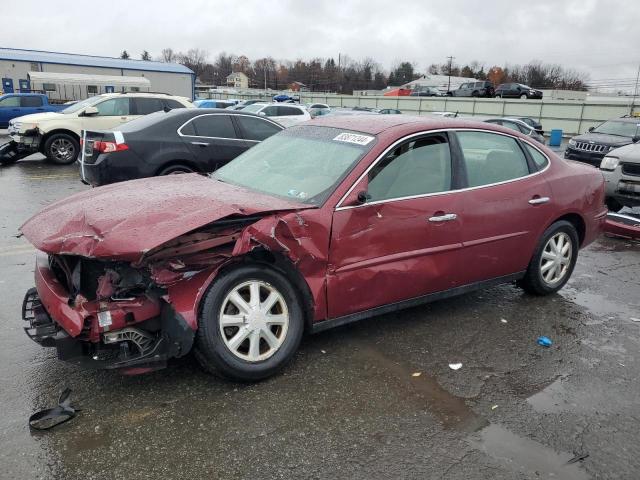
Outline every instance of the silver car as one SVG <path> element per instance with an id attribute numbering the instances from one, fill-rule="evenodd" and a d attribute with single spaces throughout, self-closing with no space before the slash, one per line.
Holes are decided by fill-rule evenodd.
<path id="1" fill-rule="evenodd" d="M 600 168 L 605 178 L 606 184 L 606 202 L 609 209 L 617 212 L 625 206 L 631 207 L 640 206 L 640 143 L 626 145 L 608 152 L 601 162 Z"/>
<path id="2" fill-rule="evenodd" d="M 542 135 L 529 125 L 523 121 L 515 118 L 490 118 L 490 119 L 483 120 L 487 123 L 491 123 L 500 125 L 522 133 L 530 137 L 540 143 L 545 145 L 545 139 L 543 135 Z"/>

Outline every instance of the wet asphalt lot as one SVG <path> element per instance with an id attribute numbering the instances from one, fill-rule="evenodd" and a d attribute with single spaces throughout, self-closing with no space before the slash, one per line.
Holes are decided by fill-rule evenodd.
<path id="1" fill-rule="evenodd" d="M 16 237 L 19 224 L 51 201 L 88 188 L 79 182 L 76 166 L 56 167 L 31 158 L 10 167 L 0 167 L 0 427 L 0 479 L 108 479 L 267 478 L 574 479 L 637 479 L 640 475 L 640 356 L 640 323 L 631 319 L 640 317 L 640 243 L 604 237 L 582 252 L 571 282 L 557 295 L 545 298 L 527 296 L 513 286 L 503 286 L 380 317 L 306 338 L 292 364 L 280 375 L 258 384 L 245 385 L 223 382 L 205 374 L 191 357 L 171 363 L 168 369 L 139 377 L 125 377 L 113 372 L 86 371 L 58 362 L 54 351 L 41 348 L 23 334 L 19 311 L 25 290 L 32 286 L 34 251 L 25 240 Z M 74 420 L 46 433 L 30 433 L 26 420 L 33 411 L 55 404 L 58 395 L 67 385 L 81 411 Z M 535 344 L 539 334 L 549 336 L 555 343 L 548 350 Z M 449 363 L 463 363 L 458 371 L 449 368 Z M 571 458 L 584 455 L 586 459 L 569 464 Z"/>

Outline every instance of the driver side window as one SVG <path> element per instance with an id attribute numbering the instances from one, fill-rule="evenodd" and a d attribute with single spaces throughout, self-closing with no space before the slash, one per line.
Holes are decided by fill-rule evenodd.
<path id="1" fill-rule="evenodd" d="M 445 134 L 436 134 L 413 139 L 400 145 L 387 154 L 379 163 L 372 168 L 368 175 L 368 188 L 369 202 L 401 198 L 447 191 L 451 189 L 451 160 L 448 140 Z"/>

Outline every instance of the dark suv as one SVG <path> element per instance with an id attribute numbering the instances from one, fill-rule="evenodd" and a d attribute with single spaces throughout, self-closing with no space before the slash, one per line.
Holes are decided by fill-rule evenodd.
<path id="1" fill-rule="evenodd" d="M 532 88 L 526 85 L 515 83 L 504 83 L 495 88 L 495 97 L 508 98 L 533 99 L 543 99 L 543 92 Z"/>
<path id="2" fill-rule="evenodd" d="M 473 81 L 475 82 L 462 83 L 457 89 L 446 92 L 448 96 L 461 97 L 483 97 L 492 98 L 494 95 L 494 87 L 492 83 L 488 81 Z"/>
<path id="3" fill-rule="evenodd" d="M 611 150 L 633 143 L 640 141 L 640 118 L 626 116 L 620 118 L 609 120 L 595 127 L 591 127 L 587 133 L 572 138 L 569 142 L 564 155 L 565 158 L 581 161 L 595 166 L 599 166 L 603 157 Z"/>

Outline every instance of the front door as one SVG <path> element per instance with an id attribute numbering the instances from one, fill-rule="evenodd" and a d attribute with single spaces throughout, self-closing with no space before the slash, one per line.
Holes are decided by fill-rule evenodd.
<path id="1" fill-rule="evenodd" d="M 127 97 L 121 98 L 111 98 L 99 103 L 95 105 L 98 111 L 96 115 L 81 117 L 82 130 L 104 130 L 114 128 L 130 120 L 137 118 L 132 114 L 131 99 Z"/>
<path id="2" fill-rule="evenodd" d="M 460 131 L 457 135 L 464 159 L 468 184 L 464 203 L 465 225 L 463 235 L 465 267 L 462 281 L 466 284 L 525 271 L 542 232 L 551 219 L 552 209 L 552 193 L 543 173 L 537 173 L 537 167 L 518 140 L 512 137 L 495 133 L 472 131 Z"/>
<path id="3" fill-rule="evenodd" d="M 201 170 L 211 172 L 222 166 L 242 153 L 256 143 L 241 139 L 234 125 L 230 115 L 224 114 L 205 114 L 195 118 L 180 128 L 179 133 L 187 143 Z"/>
<path id="4" fill-rule="evenodd" d="M 375 164 L 353 189 L 343 207 L 339 205 L 334 214 L 329 257 L 328 298 L 329 317 L 334 318 L 452 288 L 458 285 L 458 276 L 460 269 L 463 194 L 452 189 L 458 182 L 452 163 L 447 133 L 435 133 L 407 139 Z M 363 204 L 348 201 L 349 197 L 359 195 Z"/>

